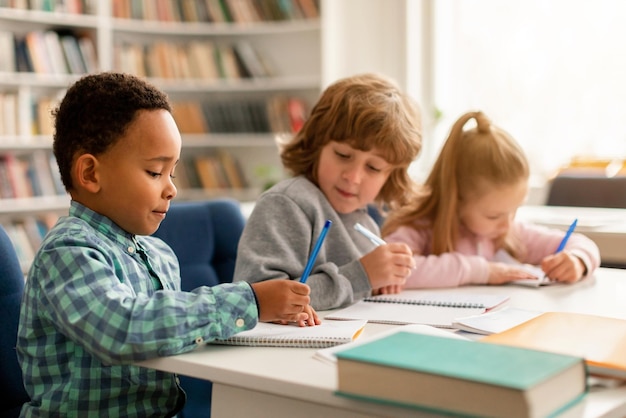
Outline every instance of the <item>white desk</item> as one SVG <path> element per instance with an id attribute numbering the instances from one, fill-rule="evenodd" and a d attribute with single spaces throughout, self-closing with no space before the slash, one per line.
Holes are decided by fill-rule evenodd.
<path id="1" fill-rule="evenodd" d="M 620 264 L 626 265 L 626 209 L 575 207 L 543 206 L 523 206 L 518 209 L 517 218 L 538 224 L 566 230 L 574 219 L 579 218 L 576 231 L 582 233 L 590 238 L 598 245 L 603 263 Z"/>
<path id="2" fill-rule="evenodd" d="M 333 395 L 337 382 L 335 367 L 313 358 L 314 349 L 219 346 L 208 345 L 190 353 L 142 362 L 143 366 L 214 381 L 213 391 L 212 412 L 214 418 L 251 417 L 371 417 L 375 416 L 412 417 L 430 415 L 412 410 L 341 398 Z M 626 319 L 626 309 L 624 302 L 626 295 L 626 270 L 600 269 L 595 278 L 572 285 L 552 286 L 539 289 L 510 286 L 474 286 L 459 288 L 471 293 L 493 293 L 506 294 L 511 297 L 508 306 L 542 310 L 559 310 L 612 316 Z M 591 392 L 584 401 L 584 417 L 626 417 L 626 384 L 617 388 Z M 388 329 L 389 325 L 368 324 L 365 329 L 365 335 Z M 441 291 L 459 291 L 458 287 Z"/>

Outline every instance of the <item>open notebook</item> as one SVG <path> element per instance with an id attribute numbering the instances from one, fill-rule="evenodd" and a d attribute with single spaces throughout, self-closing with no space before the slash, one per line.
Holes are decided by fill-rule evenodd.
<path id="1" fill-rule="evenodd" d="M 322 348 L 347 343 L 357 339 L 367 322 L 366 320 L 344 321 L 334 321 L 324 320 L 321 325 L 301 327 L 295 324 L 282 325 L 280 324 L 259 322 L 253 329 L 241 332 L 229 338 L 214 340 L 212 344 L 233 345 L 286 347 L 311 348 Z"/>
<path id="2" fill-rule="evenodd" d="M 456 318 L 483 313 L 508 301 L 508 296 L 488 294 L 476 294 L 461 292 L 432 292 L 420 290 L 405 290 L 399 294 L 381 295 L 366 298 L 346 308 L 328 314 L 324 319 L 343 320 L 351 320 L 364 319 L 371 322 L 395 324 L 422 324 L 445 328 L 452 328 L 453 322 Z"/>

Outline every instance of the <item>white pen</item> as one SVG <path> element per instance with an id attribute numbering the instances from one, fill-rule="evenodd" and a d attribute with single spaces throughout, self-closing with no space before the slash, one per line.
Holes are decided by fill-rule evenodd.
<path id="1" fill-rule="evenodd" d="M 378 246 L 387 244 L 386 243 L 382 238 L 381 238 L 359 223 L 354 224 L 354 229 L 355 229 L 366 237 L 373 243 Z"/>

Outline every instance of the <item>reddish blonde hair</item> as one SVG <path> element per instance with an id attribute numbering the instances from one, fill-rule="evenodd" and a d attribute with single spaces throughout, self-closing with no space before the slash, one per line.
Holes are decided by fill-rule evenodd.
<path id="1" fill-rule="evenodd" d="M 318 185 L 317 168 L 322 148 L 331 141 L 344 142 L 359 150 L 368 151 L 375 148 L 382 152 L 384 158 L 393 168 L 388 179 L 376 199 L 376 203 L 390 207 L 400 207 L 415 197 L 418 190 L 416 185 L 409 176 L 407 171 L 408 167 L 420 152 L 422 139 L 421 124 L 421 117 L 418 107 L 408 96 L 404 94 L 392 80 L 376 74 L 362 74 L 339 80 L 331 85 L 324 91 L 312 110 L 308 119 L 294 138 L 282 147 L 281 156 L 284 167 L 294 175 L 303 175 Z"/>
<path id="2" fill-rule="evenodd" d="M 461 116 L 455 123 L 425 183 L 425 194 L 404 207 L 389 214 L 382 229 L 383 235 L 387 235 L 404 225 L 416 228 L 432 228 L 432 253 L 436 255 L 454 251 L 458 237 L 459 219 L 459 207 L 461 202 L 480 198 L 494 188 L 513 185 L 529 177 L 529 168 L 527 159 L 522 149 L 507 132 L 491 124 L 490 120 L 481 112 L 470 112 Z M 507 236 L 501 237 L 499 245 L 515 256 L 519 256 L 521 248 L 509 231 Z M 475 120 L 476 127 L 465 130 L 465 125 L 471 120 Z"/>

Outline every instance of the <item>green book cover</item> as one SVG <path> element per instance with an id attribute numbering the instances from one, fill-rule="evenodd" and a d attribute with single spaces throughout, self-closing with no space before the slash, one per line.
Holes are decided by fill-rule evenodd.
<path id="1" fill-rule="evenodd" d="M 338 363 L 338 395 L 430 410 L 442 411 L 454 414 L 475 416 L 540 417 L 551 416 L 576 404 L 587 392 L 587 374 L 583 359 L 579 357 L 519 348 L 401 331 L 377 340 L 336 352 Z"/>
<path id="2" fill-rule="evenodd" d="M 555 374 L 570 367 L 574 364 L 583 361 L 579 357 L 484 343 L 439 337 L 422 334 L 399 332 L 385 338 L 342 351 L 337 352 L 337 357 L 347 359 L 435 374 L 448 376 L 519 389 L 525 389 L 533 386 Z"/>

